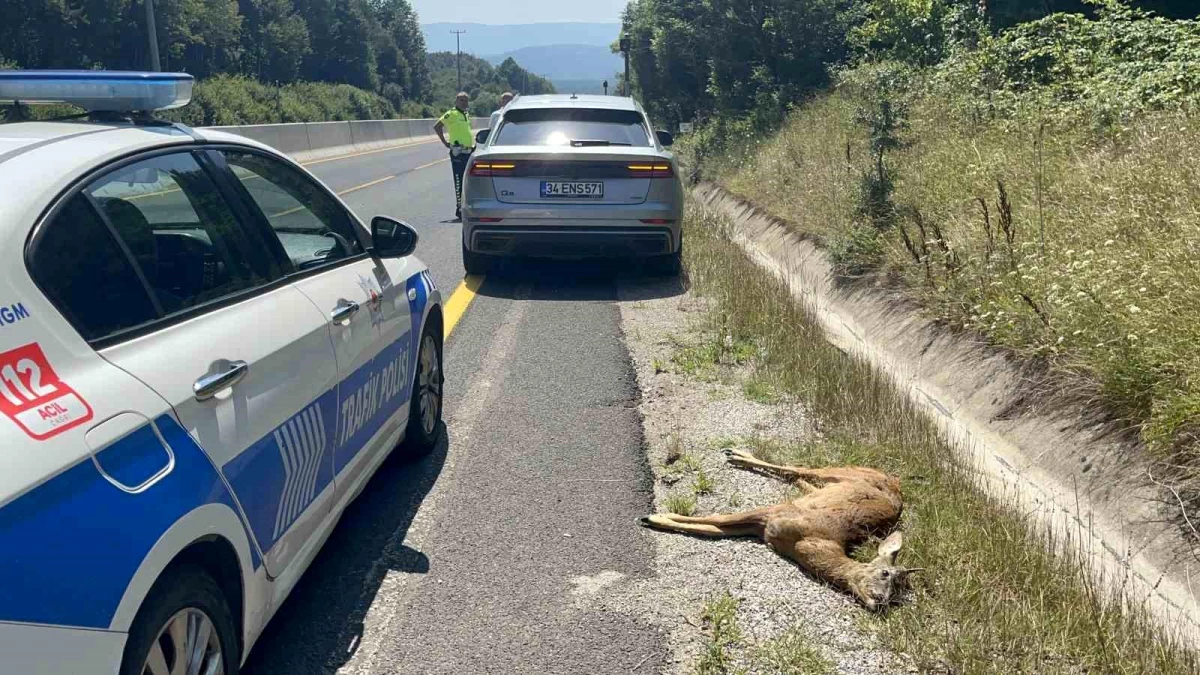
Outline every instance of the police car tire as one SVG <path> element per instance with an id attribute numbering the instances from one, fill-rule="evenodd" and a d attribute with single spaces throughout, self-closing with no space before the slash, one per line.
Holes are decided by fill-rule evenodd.
<path id="1" fill-rule="evenodd" d="M 437 421 L 431 434 L 426 433 L 422 424 L 419 401 L 414 396 L 410 402 L 410 414 L 405 439 L 404 455 L 411 457 L 422 457 L 430 453 L 440 440 L 445 393 L 445 373 L 442 360 L 443 342 L 435 332 L 433 326 L 427 323 L 418 344 L 417 365 L 413 377 L 413 389 L 415 393 L 419 382 L 420 368 L 420 350 L 424 348 L 427 336 L 432 336 L 436 351 L 436 360 L 441 379 L 441 394 L 438 402 Z"/>
<path id="2" fill-rule="evenodd" d="M 228 603 L 218 585 L 206 571 L 196 565 L 182 565 L 170 569 L 155 583 L 135 618 L 124 649 L 120 675 L 142 675 L 142 669 L 153 644 L 169 619 L 184 609 L 198 609 L 204 612 L 212 622 L 221 644 L 225 675 L 237 675 L 240 665 L 240 640 L 235 631 L 235 624 Z"/>
<path id="3" fill-rule="evenodd" d="M 487 273 L 491 266 L 491 261 L 489 257 L 469 251 L 466 247 L 464 242 L 462 249 L 462 258 L 465 271 L 470 275 L 482 275 Z"/>

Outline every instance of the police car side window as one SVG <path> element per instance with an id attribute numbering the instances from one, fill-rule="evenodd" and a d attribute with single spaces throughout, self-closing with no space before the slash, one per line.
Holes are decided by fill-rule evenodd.
<path id="1" fill-rule="evenodd" d="M 132 256 L 164 316 L 185 311 L 267 284 L 281 275 L 263 243 L 239 222 L 212 180 L 189 151 L 156 156 L 115 171 L 93 182 L 84 191 Z"/>
<path id="2" fill-rule="evenodd" d="M 305 270 L 318 267 L 361 254 L 365 250 L 345 209 L 322 188 L 298 171 L 277 160 L 259 154 L 228 151 L 224 155 L 231 170 L 278 237 L 286 253 L 297 270 Z"/>
<path id="3" fill-rule="evenodd" d="M 87 341 L 96 341 L 156 320 L 160 316 L 134 266 L 87 197 L 78 193 L 66 203 L 52 220 L 41 227 L 31 245 L 27 259 L 30 273 L 43 291 Z"/>

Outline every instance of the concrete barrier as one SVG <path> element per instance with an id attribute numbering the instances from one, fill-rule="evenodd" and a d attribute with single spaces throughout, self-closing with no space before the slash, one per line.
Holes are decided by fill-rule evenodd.
<path id="1" fill-rule="evenodd" d="M 350 121 L 349 126 L 353 145 L 357 150 L 368 149 L 377 149 L 383 147 L 387 144 L 384 121 Z"/>
<path id="2" fill-rule="evenodd" d="M 310 143 L 310 157 L 318 157 L 336 155 L 356 151 L 354 145 L 349 122 L 336 122 L 312 123 L 307 124 Z"/>
<path id="3" fill-rule="evenodd" d="M 346 122 L 300 123 L 211 127 L 212 129 L 239 135 L 263 143 L 291 156 L 299 162 L 371 150 L 379 150 L 437 139 L 433 130 L 436 119 L 408 119 L 404 120 L 370 120 Z M 472 126 L 475 130 L 487 128 L 489 118 L 471 118 Z"/>

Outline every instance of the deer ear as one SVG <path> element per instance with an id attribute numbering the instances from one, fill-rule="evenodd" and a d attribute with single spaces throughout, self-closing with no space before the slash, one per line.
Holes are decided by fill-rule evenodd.
<path id="1" fill-rule="evenodd" d="M 894 564 L 896 557 L 903 545 L 903 534 L 897 530 L 880 544 L 877 554 L 877 559 L 885 562 L 888 564 Z"/>

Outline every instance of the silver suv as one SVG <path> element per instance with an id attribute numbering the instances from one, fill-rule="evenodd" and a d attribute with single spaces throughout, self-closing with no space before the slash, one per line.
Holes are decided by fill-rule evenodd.
<path id="1" fill-rule="evenodd" d="M 570 259 L 587 258 L 638 258 L 650 263 L 658 272 L 678 273 L 682 244 L 683 188 L 673 155 L 665 149 L 674 142 L 669 132 L 653 132 L 644 110 L 629 97 L 553 95 L 520 97 L 506 107 L 497 128 L 478 133 L 478 148 L 468 169 L 463 194 L 463 261 L 468 274 L 484 274 L 497 257 L 505 256 Z"/>

